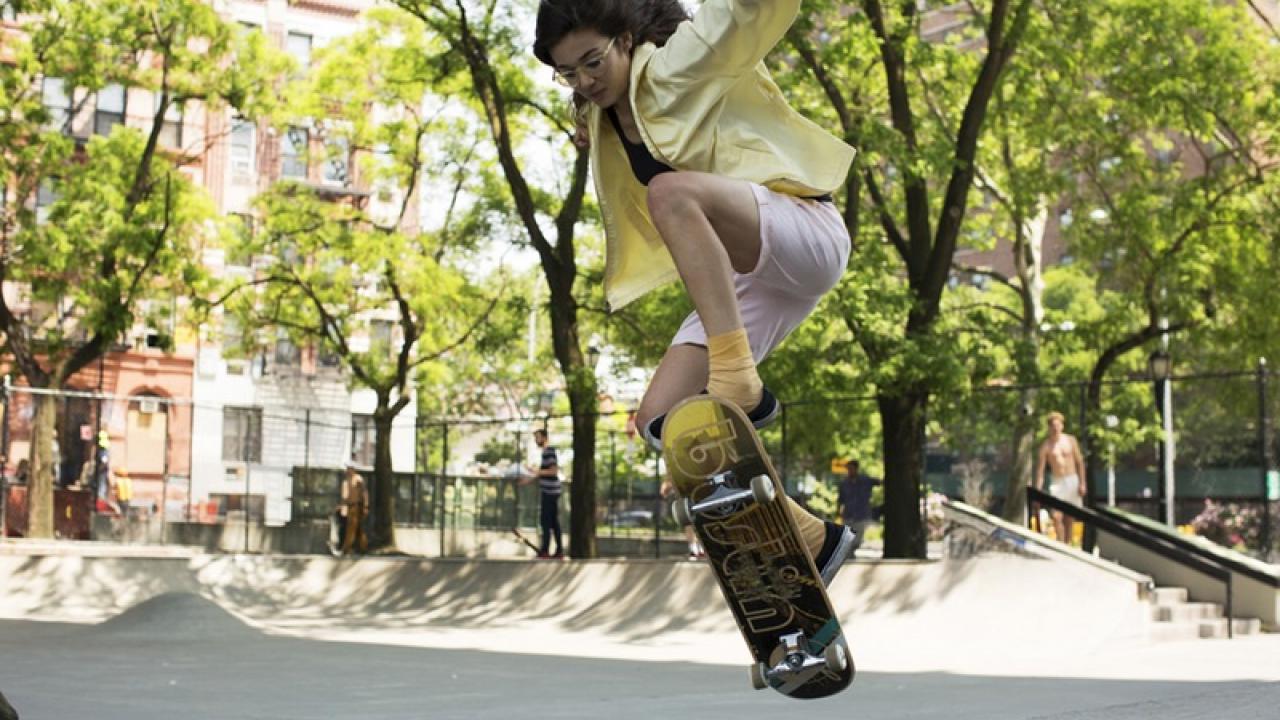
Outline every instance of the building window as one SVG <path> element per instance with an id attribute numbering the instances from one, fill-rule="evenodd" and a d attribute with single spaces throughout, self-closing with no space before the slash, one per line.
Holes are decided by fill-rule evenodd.
<path id="1" fill-rule="evenodd" d="M 125 88 L 117 83 L 105 87 L 98 91 L 94 122 L 94 134 L 106 136 L 111 134 L 112 127 L 125 124 L 127 94 Z"/>
<path id="2" fill-rule="evenodd" d="M 306 179 L 308 174 L 307 151 L 309 140 L 309 131 L 303 128 L 290 127 L 281 139 L 281 149 L 282 163 L 281 174 L 283 178 Z"/>
<path id="3" fill-rule="evenodd" d="M 282 365 L 296 366 L 300 364 L 301 360 L 301 352 L 298 346 L 282 331 L 281 331 L 277 338 L 274 354 L 275 363 Z"/>
<path id="4" fill-rule="evenodd" d="M 335 368 L 340 367 L 342 360 L 342 356 L 326 344 L 321 344 L 318 354 L 318 362 L 321 367 L 330 368 Z"/>
<path id="5" fill-rule="evenodd" d="M 233 174 L 239 176 L 248 176 L 252 174 L 255 166 L 256 154 L 256 126 L 252 121 L 237 117 L 233 119 L 230 137 L 230 157 Z"/>
<path id="6" fill-rule="evenodd" d="M 62 78 L 44 77 L 42 85 L 42 103 L 49 114 L 47 129 L 58 132 L 69 133 L 72 114 L 71 98 Z"/>
<path id="7" fill-rule="evenodd" d="M 255 407 L 223 407 L 223 461 L 261 462 L 262 420 L 262 409 Z"/>
<path id="8" fill-rule="evenodd" d="M 327 142 L 327 159 L 324 174 L 325 183 L 346 186 L 350 184 L 350 154 L 349 141 L 343 137 Z"/>
<path id="9" fill-rule="evenodd" d="M 364 414 L 352 414 L 352 459 L 357 465 L 372 466 L 375 460 L 376 434 L 373 415 Z"/>
<path id="10" fill-rule="evenodd" d="M 164 115 L 159 140 L 162 145 L 169 148 L 181 148 L 182 143 L 183 109 L 181 103 L 171 101 Z M 155 100 L 154 107 L 158 109 L 161 101 L 161 92 L 156 92 L 154 96 Z"/>
<path id="11" fill-rule="evenodd" d="M 370 323 L 370 344 L 371 350 L 381 350 L 389 354 L 392 349 L 393 331 L 394 323 L 389 320 L 372 320 Z"/>
<path id="12" fill-rule="evenodd" d="M 37 191 L 36 202 L 36 216 L 37 224 L 42 224 L 48 220 L 51 206 L 59 200 L 59 195 L 54 186 L 54 181 L 50 179 L 46 179 L 40 183 Z"/>
<path id="13" fill-rule="evenodd" d="M 310 65 L 313 42 L 313 35 L 291 31 L 288 33 L 286 41 L 286 50 L 298 63 L 300 67 L 305 69 Z"/>

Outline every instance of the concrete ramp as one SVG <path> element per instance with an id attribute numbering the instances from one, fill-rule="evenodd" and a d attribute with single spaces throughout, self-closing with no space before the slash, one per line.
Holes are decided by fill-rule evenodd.
<path id="1" fill-rule="evenodd" d="M 215 637 L 226 640 L 256 637 L 261 634 L 216 603 L 202 596 L 187 592 L 166 592 L 148 599 L 101 623 L 87 627 L 83 631 L 86 636 L 112 640 L 140 640 L 149 643 L 185 643 Z"/>
<path id="2" fill-rule="evenodd" d="M 384 558 L 341 560 L 318 556 L 193 555 L 183 558 L 112 557 L 98 549 L 92 557 L 58 554 L 0 555 L 0 617 L 100 623 L 100 633 L 171 634 L 175 637 L 249 631 L 240 621 L 268 633 L 344 641 L 650 660 L 682 660 L 723 664 L 746 663 L 746 652 L 711 573 L 703 564 L 678 561 L 467 561 Z M 831 590 L 860 666 L 886 670 L 932 668 L 1017 666 L 1021 659 L 1090 651 L 1107 644 L 1144 642 L 1151 609 L 1140 593 L 1144 580 L 1102 571 L 1088 563 L 986 550 L 936 561 L 859 561 L 845 565 Z"/>

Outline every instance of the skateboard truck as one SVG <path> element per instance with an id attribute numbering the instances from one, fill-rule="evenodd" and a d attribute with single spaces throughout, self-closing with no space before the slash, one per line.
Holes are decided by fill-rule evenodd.
<path id="1" fill-rule="evenodd" d="M 815 655 L 809 650 L 809 643 L 803 632 L 797 632 L 779 637 L 779 644 L 782 652 L 780 660 L 770 668 L 765 662 L 757 662 L 751 669 L 751 678 L 753 686 L 758 690 L 772 685 L 776 687 L 794 681 L 804 682 L 821 670 L 830 669 L 836 672 L 843 671 L 847 664 L 847 656 L 842 642 L 838 641 L 827 644 L 821 656 Z"/>
<path id="2" fill-rule="evenodd" d="M 762 474 L 752 477 L 748 487 L 736 488 L 728 485 L 727 480 L 733 477 L 732 473 L 720 473 L 708 479 L 708 483 L 714 488 L 707 498 L 695 504 L 691 503 L 688 498 L 682 497 L 673 502 L 672 511 L 675 518 L 681 526 L 691 525 L 694 515 L 709 515 L 748 501 L 763 504 L 771 503 L 776 496 L 776 490 L 771 477 Z"/>

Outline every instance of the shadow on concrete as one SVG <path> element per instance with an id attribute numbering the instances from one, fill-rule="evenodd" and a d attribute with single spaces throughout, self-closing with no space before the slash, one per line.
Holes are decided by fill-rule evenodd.
<path id="1" fill-rule="evenodd" d="M 940 673 L 860 673 L 851 690 L 833 698 L 803 703 L 749 688 L 745 668 L 672 662 L 650 663 L 321 642 L 260 634 L 202 598 L 166 594 L 97 627 L 0 620 L 0 683 L 24 718 L 94 717 L 103 720 L 135 720 L 139 718 L 384 718 L 599 718 L 648 720 L 653 717 L 763 719 L 800 711 L 818 717 L 893 718 L 897 720 L 1114 720 L 1267 717 L 1280 702 L 1280 684 L 1249 682 L 1203 683 L 994 677 Z"/>

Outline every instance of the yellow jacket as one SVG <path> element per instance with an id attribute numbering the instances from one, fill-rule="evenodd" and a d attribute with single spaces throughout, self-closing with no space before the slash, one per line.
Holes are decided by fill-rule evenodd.
<path id="1" fill-rule="evenodd" d="M 646 43 L 634 49 L 629 93 L 637 125 L 646 146 L 656 159 L 678 170 L 699 171 L 761 184 L 775 191 L 801 196 L 817 196 L 843 187 L 855 150 L 790 108 L 763 64 L 763 59 L 788 30 L 799 10 L 800 0 L 705 0 L 690 22 L 683 22 L 662 48 Z M 619 308 L 678 275 L 647 210 L 646 188 L 635 179 L 621 141 L 599 107 L 588 106 L 587 124 L 591 139 L 591 168 L 606 230 L 605 296 L 610 308 Z"/>

